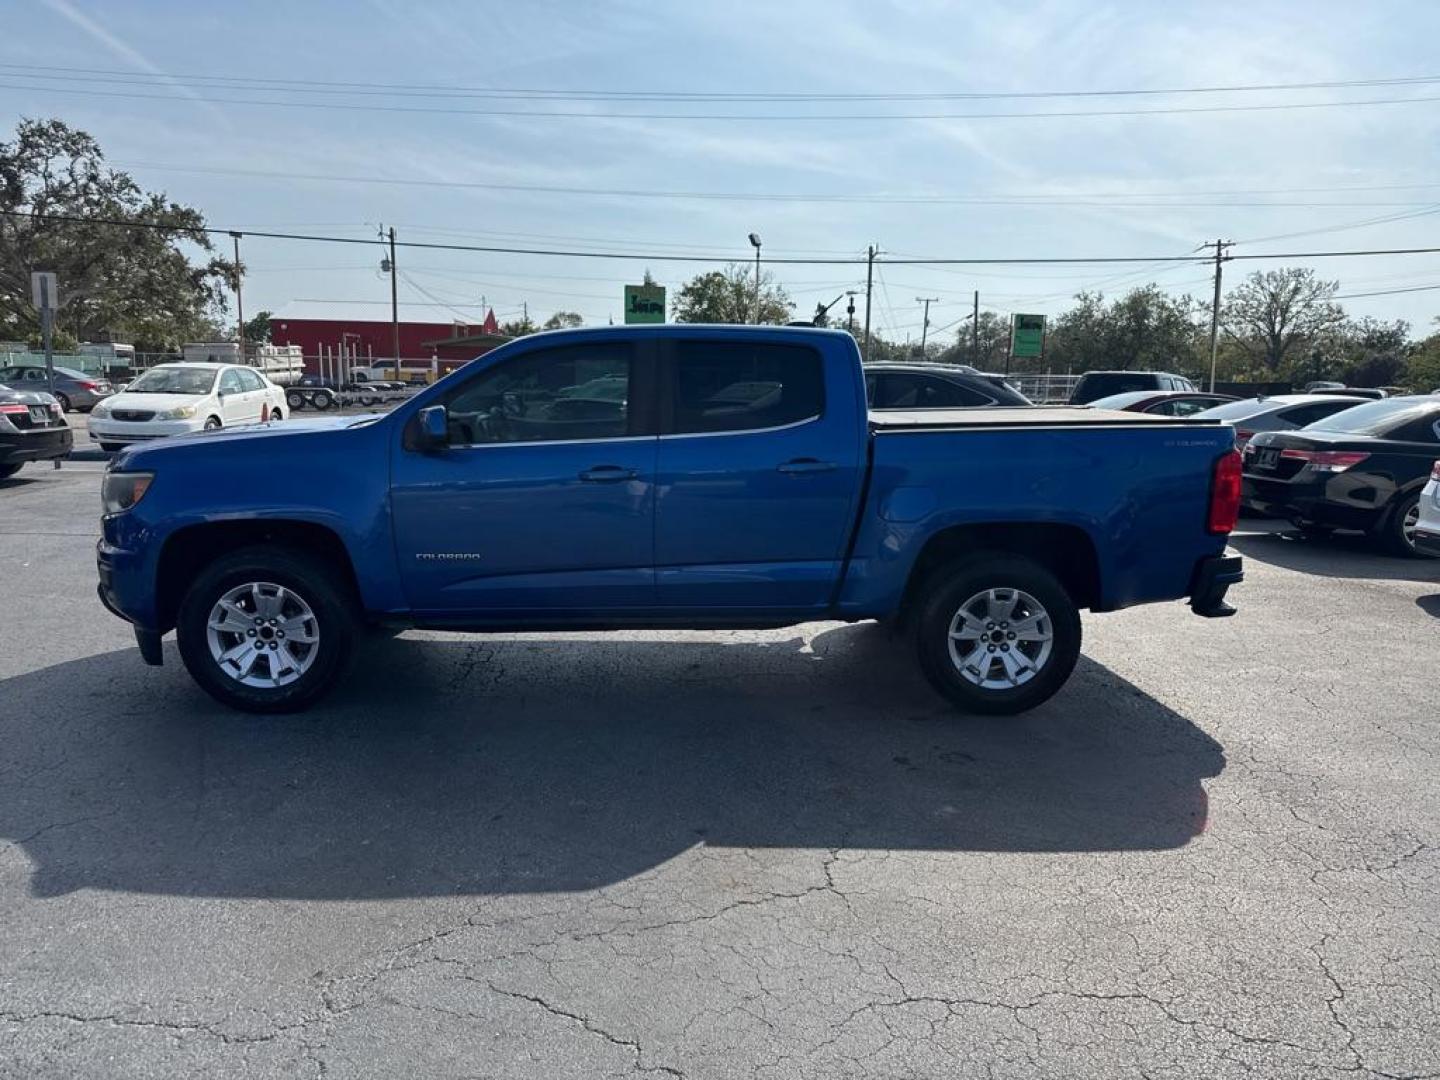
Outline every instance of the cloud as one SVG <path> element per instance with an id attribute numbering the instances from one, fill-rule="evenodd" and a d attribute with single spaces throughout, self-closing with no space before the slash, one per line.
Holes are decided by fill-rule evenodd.
<path id="1" fill-rule="evenodd" d="M 226 126 L 230 126 L 228 117 L 211 103 L 203 100 L 193 89 L 170 76 L 136 49 L 76 8 L 66 0 L 42 0 L 46 7 L 90 36 L 124 62 L 145 72 L 159 77 L 180 95 L 189 99 Z"/>

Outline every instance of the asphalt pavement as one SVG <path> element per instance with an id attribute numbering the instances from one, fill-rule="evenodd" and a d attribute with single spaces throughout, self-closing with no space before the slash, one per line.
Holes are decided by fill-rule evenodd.
<path id="1" fill-rule="evenodd" d="M 1440 1075 L 1440 709 L 1440 565 L 1383 558 L 1353 540 L 1301 541 L 1249 520 L 1232 544 L 1248 561 L 1233 620 L 1199 620 L 1179 603 L 1086 618 L 1085 654 L 1069 687 L 1021 719 L 957 717 L 919 680 L 904 649 L 873 625 L 818 624 L 767 632 L 445 636 L 414 633 L 368 647 L 341 691 L 302 717 L 256 718 L 222 711 L 190 683 L 169 640 L 163 669 L 144 667 L 128 631 L 93 596 L 100 462 L 77 462 L 0 482 L 0 581 L 0 1077 L 497 1077 L 1391 1077 Z"/>

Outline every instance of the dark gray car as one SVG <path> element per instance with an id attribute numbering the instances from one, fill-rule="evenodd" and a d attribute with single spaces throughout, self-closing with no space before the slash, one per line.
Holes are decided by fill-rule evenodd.
<path id="1" fill-rule="evenodd" d="M 109 381 L 99 376 L 93 376 L 71 368 L 56 366 L 54 370 L 55 382 L 54 396 L 66 413 L 72 409 L 87 413 L 101 400 L 113 392 Z M 18 390 L 47 391 L 47 372 L 43 366 L 17 366 L 0 368 L 0 382 Z"/>
<path id="2" fill-rule="evenodd" d="M 871 409 L 882 410 L 951 408 L 983 406 L 1030 406 L 1034 404 L 1001 375 L 981 372 L 969 366 L 934 363 L 878 362 L 864 366 L 867 395 Z"/>

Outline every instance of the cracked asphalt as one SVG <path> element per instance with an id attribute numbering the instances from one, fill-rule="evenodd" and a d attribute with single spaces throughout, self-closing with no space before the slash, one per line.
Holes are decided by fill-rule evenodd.
<path id="1" fill-rule="evenodd" d="M 1436 710 L 1440 566 L 1375 556 L 1357 542 L 1290 540 L 1255 522 L 1233 542 L 1249 563 L 1234 620 L 1201 621 L 1177 603 L 1087 618 L 1085 655 L 1069 687 L 1044 708 L 1012 722 L 957 718 L 919 681 L 902 647 L 871 625 L 817 624 L 775 632 L 445 637 L 414 633 L 367 648 L 342 691 L 310 715 L 260 719 L 223 712 L 189 683 L 170 642 L 164 669 L 143 667 L 125 626 L 101 610 L 93 591 L 100 463 L 71 463 L 58 473 L 32 466 L 0 487 L 0 554 L 6 606 L 0 662 L 0 1077 L 494 1077 L 1409 1077 L 1440 1076 L 1440 710 Z"/>

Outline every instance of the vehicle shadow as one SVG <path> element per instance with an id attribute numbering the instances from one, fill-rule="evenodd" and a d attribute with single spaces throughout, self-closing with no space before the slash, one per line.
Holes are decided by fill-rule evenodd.
<path id="1" fill-rule="evenodd" d="M 1408 559 L 1379 552 L 1369 538 L 1360 534 L 1338 533 L 1328 537 L 1308 537 L 1295 530 L 1233 534 L 1228 545 L 1246 557 L 1295 571 L 1329 577 L 1416 581 L 1440 583 L 1440 560 Z"/>
<path id="2" fill-rule="evenodd" d="M 1206 827 L 1204 779 L 1219 775 L 1226 761 L 1219 743 L 1106 668 L 1083 659 L 1070 685 L 1053 702 L 1023 717 L 1003 720 L 959 717 L 914 675 L 907 650 L 870 623 L 764 643 L 712 635 L 654 634 L 643 640 L 526 637 L 449 641 L 403 639 L 369 648 L 346 685 L 321 707 L 299 717 L 257 718 L 222 710 L 192 686 L 169 643 L 164 669 L 145 668 L 129 649 L 53 666 L 0 682 L 8 718 L 0 722 L 0 835 L 19 845 L 33 863 L 32 892 L 43 897 L 86 887 L 182 895 L 325 899 L 578 890 L 607 885 L 650 869 L 694 846 L 1066 852 L 1180 848 Z"/>
<path id="3" fill-rule="evenodd" d="M 1419 608 L 1430 616 L 1440 618 L 1440 594 L 1430 594 L 1416 598 L 1416 603 Z"/>

